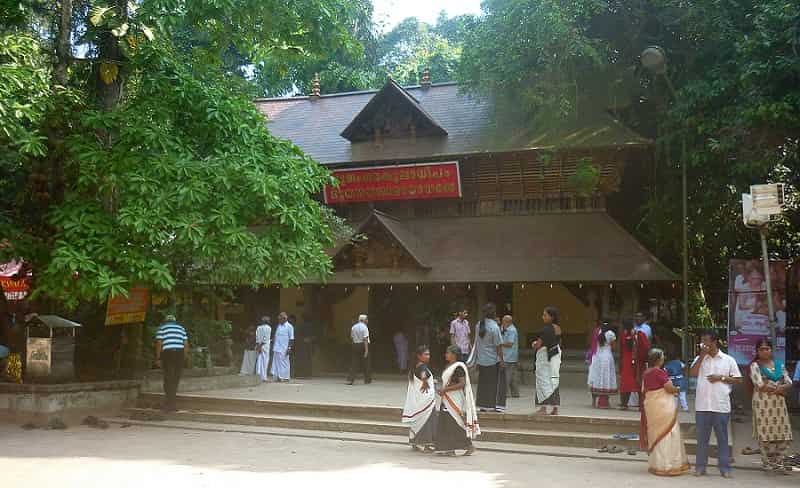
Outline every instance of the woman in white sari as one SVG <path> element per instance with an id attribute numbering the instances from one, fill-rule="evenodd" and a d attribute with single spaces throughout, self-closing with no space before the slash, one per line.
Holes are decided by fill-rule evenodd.
<path id="1" fill-rule="evenodd" d="M 409 381 L 406 399 L 402 415 L 402 422 L 410 427 L 409 441 L 413 449 L 427 453 L 434 452 L 434 438 L 436 431 L 436 395 L 433 374 L 428 365 L 430 361 L 430 351 L 427 345 L 420 345 L 416 351 L 416 367 L 409 372 Z"/>
<path id="2" fill-rule="evenodd" d="M 542 319 L 545 325 L 539 333 L 537 340 L 533 342 L 532 347 L 536 353 L 535 367 L 536 387 L 535 404 L 541 408 L 534 413 L 548 416 L 547 405 L 552 405 L 552 410 L 548 415 L 558 415 L 558 408 L 560 404 L 560 394 L 559 390 L 560 378 L 561 351 L 560 347 L 561 337 L 561 329 L 559 325 L 559 310 L 552 306 L 547 306 L 543 312 Z"/>
<path id="3" fill-rule="evenodd" d="M 643 374 L 643 406 L 641 416 L 641 430 L 640 437 L 641 447 L 647 449 L 649 456 L 649 472 L 656 475 L 665 476 L 679 476 L 689 471 L 689 464 L 680 429 L 680 423 L 678 419 L 678 409 L 675 395 L 679 393 L 680 389 L 672 384 L 666 371 L 662 369 L 664 362 L 664 352 L 654 347 L 649 354 L 649 363 L 651 367 Z"/>
<path id="4" fill-rule="evenodd" d="M 478 423 L 476 406 L 468 371 L 466 365 L 458 360 L 461 356 L 461 348 L 456 345 L 452 345 L 447 348 L 445 356 L 447 366 L 442 375 L 442 388 L 438 391 L 439 399 L 439 413 L 435 445 L 438 454 L 450 456 L 455 456 L 455 450 L 465 450 L 464 456 L 472 455 L 475 451 L 472 441 L 481 432 Z"/>

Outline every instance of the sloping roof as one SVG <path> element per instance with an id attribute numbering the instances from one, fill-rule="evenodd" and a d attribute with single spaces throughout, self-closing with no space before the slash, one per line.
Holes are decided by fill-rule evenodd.
<path id="1" fill-rule="evenodd" d="M 424 247 L 416 235 L 407 229 L 402 222 L 395 218 L 382 212 L 377 211 L 373 211 L 370 215 L 356 230 L 356 234 L 364 233 L 368 225 L 373 221 L 377 221 L 385 230 L 391 234 L 421 268 L 430 269 L 430 266 L 426 262 L 426 256 Z M 338 248 L 334 256 L 339 254 L 349 243 L 346 243 Z"/>
<path id="2" fill-rule="evenodd" d="M 353 119 L 340 135 L 346 139 L 354 142 L 371 139 L 371 137 L 363 137 L 361 133 L 363 125 L 372 125 L 374 115 L 393 100 L 397 100 L 412 112 L 421 125 L 422 131 L 429 133 L 434 136 L 446 136 L 447 132 L 436 121 L 420 104 L 415 98 L 393 80 L 389 79 L 382 89 L 375 94 L 366 105 Z"/>
<path id="3" fill-rule="evenodd" d="M 256 100 L 255 104 L 267 117 L 269 130 L 276 136 L 290 140 L 311 157 L 323 164 L 359 162 L 427 160 L 471 154 L 551 148 L 631 146 L 649 145 L 652 141 L 642 137 L 626 127 L 602 110 L 584 113 L 573 119 L 536 128 L 521 124 L 508 124 L 517 130 L 497 130 L 492 101 L 487 98 L 462 93 L 458 85 L 450 83 L 432 85 L 428 88 L 408 87 L 403 90 L 427 114 L 447 132 L 447 136 L 387 139 L 378 147 L 371 141 L 353 143 L 341 136 L 342 132 L 373 98 L 378 91 L 366 91 L 322 96 L 317 99 L 302 97 Z"/>
<path id="4" fill-rule="evenodd" d="M 428 263 L 434 263 L 430 269 L 381 269 L 337 270 L 326 282 L 333 284 L 528 282 L 576 282 L 671 281 L 677 279 L 676 275 L 651 254 L 604 211 L 566 214 L 544 214 L 533 216 L 511 216 L 417 219 L 401 221 L 381 215 L 381 221 L 393 226 L 395 235 L 406 232 L 401 238 L 404 243 L 411 242 L 415 252 Z"/>

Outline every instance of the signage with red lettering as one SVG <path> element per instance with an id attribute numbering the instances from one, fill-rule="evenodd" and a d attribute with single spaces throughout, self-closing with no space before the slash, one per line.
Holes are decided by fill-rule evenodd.
<path id="1" fill-rule="evenodd" d="M 121 295 L 108 299 L 107 311 L 105 325 L 116 325 L 132 323 L 143 323 L 145 320 L 149 299 L 149 289 L 145 288 L 132 288 L 128 290 L 128 298 Z"/>
<path id="2" fill-rule="evenodd" d="M 29 284 L 26 278 L 13 279 L 9 277 L 4 277 L 0 276 L 0 286 L 5 294 L 6 301 L 17 301 L 25 299 L 27 297 L 29 290 Z"/>
<path id="3" fill-rule="evenodd" d="M 461 186 L 458 162 L 445 162 L 441 163 L 431 163 L 350 169 L 334 170 L 333 174 L 339 182 L 339 187 L 325 186 L 325 203 L 332 204 L 377 201 L 452 198 L 461 198 Z"/>

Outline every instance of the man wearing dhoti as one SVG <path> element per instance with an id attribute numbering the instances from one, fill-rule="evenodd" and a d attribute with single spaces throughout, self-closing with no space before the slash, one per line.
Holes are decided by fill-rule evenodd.
<path id="1" fill-rule="evenodd" d="M 289 323 L 287 313 L 281 312 L 278 317 L 278 324 L 276 328 L 273 349 L 273 353 L 272 374 L 277 382 L 285 381 L 289 381 L 290 377 L 290 357 L 292 352 L 294 341 L 294 330 L 293 325 Z"/>
<path id="2" fill-rule="evenodd" d="M 269 324 L 271 320 L 269 316 L 264 316 L 256 330 L 256 351 L 258 355 L 256 363 L 256 372 L 260 377 L 262 382 L 266 382 L 268 378 L 268 368 L 270 356 L 271 332 L 271 327 Z"/>

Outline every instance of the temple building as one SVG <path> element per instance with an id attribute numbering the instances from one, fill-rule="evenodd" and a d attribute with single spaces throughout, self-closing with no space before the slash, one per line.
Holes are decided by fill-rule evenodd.
<path id="1" fill-rule="evenodd" d="M 641 180 L 647 177 L 654 153 L 654 143 L 626 127 L 605 107 L 587 109 L 568 121 L 550 125 L 509 124 L 489 97 L 467 94 L 456 84 L 430 84 L 426 75 L 421 86 L 401 87 L 390 78 L 380 90 L 320 95 L 318 83 L 310 96 L 255 100 L 273 134 L 289 140 L 334 173 L 340 183 L 319 196 L 354 227 L 354 237 L 331 251 L 335 272 L 325 280 L 311 280 L 300 287 L 267 290 L 243 299 L 249 315 L 268 301 L 312 326 L 317 359 L 328 368 L 342 367 L 336 352 L 349 343 L 349 329 L 359 313 L 369 313 L 376 369 L 391 367 L 391 335 L 401 329 L 413 343 L 434 340 L 461 306 L 471 311 L 471 324 L 478 317 L 481 303 L 495 301 L 499 313 L 512 313 L 523 339 L 540 328 L 542 307 L 549 304 L 559 307 L 566 348 L 584 349 L 588 332 L 600 317 L 625 320 L 639 310 L 648 310 L 656 321 L 670 320 L 676 312 L 675 299 L 681 293 L 679 279 L 620 224 L 611 209 L 625 210 L 642 202 Z"/>

